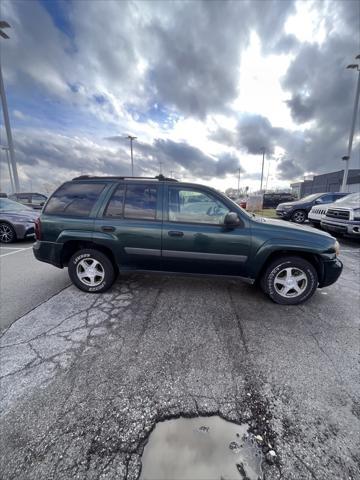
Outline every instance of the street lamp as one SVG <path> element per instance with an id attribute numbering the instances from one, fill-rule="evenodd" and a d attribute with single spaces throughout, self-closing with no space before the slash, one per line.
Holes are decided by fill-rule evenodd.
<path id="1" fill-rule="evenodd" d="M 349 164 L 351 156 L 353 139 L 356 121 L 358 107 L 359 103 L 360 85 L 360 71 L 359 64 L 357 63 L 355 64 L 351 64 L 346 67 L 348 69 L 352 69 L 357 70 L 358 74 L 357 86 L 356 88 L 354 108 L 353 113 L 351 126 L 349 138 L 348 149 L 347 155 L 341 158 L 346 162 L 345 165 L 343 179 L 341 189 L 342 192 L 345 192 L 347 183 L 348 176 Z M 355 57 L 357 61 L 360 60 L 360 54 Z"/>
<path id="2" fill-rule="evenodd" d="M 260 193 L 262 193 L 263 179 L 264 168 L 265 152 L 266 151 L 265 147 L 263 147 L 259 150 L 262 152 L 263 156 L 262 161 L 262 165 L 261 180 Z"/>
<path id="3" fill-rule="evenodd" d="M 14 183 L 13 192 L 15 191 L 19 192 L 20 188 L 18 175 L 13 142 L 11 129 L 8 110 L 3 79 L 1 65 L 0 63 L 0 93 L 3 112 L 4 121 L 7 137 L 8 151 L 10 156 L 10 160 L 11 164 Z M 9 39 L 9 37 L 6 33 L 2 31 L 5 28 L 10 28 L 10 25 L 5 21 L 0 21 L 0 36 L 4 39 Z"/>
<path id="4" fill-rule="evenodd" d="M 134 172 L 133 155 L 133 140 L 137 139 L 137 137 L 135 136 L 128 135 L 127 138 L 128 139 L 130 140 L 130 144 L 131 158 L 131 175 L 134 176 Z"/>

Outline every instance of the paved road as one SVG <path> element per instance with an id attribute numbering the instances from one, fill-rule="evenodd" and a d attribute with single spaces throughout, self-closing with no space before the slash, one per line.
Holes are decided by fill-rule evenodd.
<path id="1" fill-rule="evenodd" d="M 38 261 L 33 257 L 32 248 L 32 241 L 24 241 L 9 245 L 0 245 L 0 294 L 1 298 L 0 315 L 0 330 L 2 330 L 10 325 L 21 316 L 48 299 L 70 284 L 67 273 L 67 271 L 58 269 Z"/>
<path id="2" fill-rule="evenodd" d="M 263 437 L 265 444 L 270 443 L 277 453 L 276 465 L 264 464 L 266 479 L 307 480 L 358 480 L 360 476 L 360 394 L 359 347 L 360 343 L 359 294 L 359 245 L 344 241 L 342 255 L 345 266 L 342 277 L 336 284 L 315 294 L 306 304 L 294 307 L 275 305 L 253 287 L 236 281 L 140 276 L 123 277 L 109 293 L 100 296 L 87 294 L 69 287 L 14 323 L 1 337 L 1 471 L 5 480 L 136 479 L 141 467 L 141 454 L 150 432 L 158 421 L 174 417 L 219 414 L 226 419 L 250 424 L 250 431 Z"/>

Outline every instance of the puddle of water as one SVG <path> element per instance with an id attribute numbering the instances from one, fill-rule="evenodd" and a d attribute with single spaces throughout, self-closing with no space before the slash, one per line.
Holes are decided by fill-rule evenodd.
<path id="1" fill-rule="evenodd" d="M 239 425 L 224 420 L 217 416 L 212 417 L 182 418 L 159 422 L 151 434 L 142 456 L 142 465 L 141 480 L 243 480 L 257 480 L 262 478 L 261 464 L 262 460 L 262 452 L 246 433 L 248 428 L 247 424 Z"/>

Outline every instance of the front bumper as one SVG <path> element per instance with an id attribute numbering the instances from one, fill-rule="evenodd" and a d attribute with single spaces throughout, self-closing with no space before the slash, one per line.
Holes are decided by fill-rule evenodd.
<path id="1" fill-rule="evenodd" d="M 38 239 L 33 245 L 33 252 L 36 259 L 43 262 L 51 264 L 59 268 L 63 268 L 62 259 L 61 260 L 62 254 L 62 249 L 63 245 L 60 243 L 40 241 Z"/>
<path id="2" fill-rule="evenodd" d="M 286 210 L 276 210 L 276 215 L 285 220 L 289 220 L 291 218 L 292 210 L 288 211 L 290 210 L 284 211 Z"/>
<path id="3" fill-rule="evenodd" d="M 340 221 L 332 219 L 322 219 L 321 222 L 321 227 L 325 230 L 330 232 L 339 233 L 349 235 L 360 238 L 360 221 Z"/>
<path id="4" fill-rule="evenodd" d="M 336 282 L 341 274 L 343 269 L 343 265 L 341 261 L 337 258 L 329 261 L 325 261 L 322 263 L 323 271 L 322 280 L 319 284 L 319 288 L 326 287 Z"/>

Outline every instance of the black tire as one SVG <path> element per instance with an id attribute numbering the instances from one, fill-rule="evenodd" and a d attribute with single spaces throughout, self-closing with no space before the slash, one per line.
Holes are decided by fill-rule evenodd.
<path id="1" fill-rule="evenodd" d="M 17 236 L 14 228 L 9 223 L 5 222 L 1 222 L 0 225 L 0 243 L 11 243 L 16 241 L 17 240 Z"/>
<path id="2" fill-rule="evenodd" d="M 114 282 L 115 278 L 115 269 L 110 259 L 103 253 L 95 249 L 83 249 L 74 253 L 70 259 L 68 265 L 68 271 L 71 281 L 80 289 L 89 293 L 102 293 L 108 290 Z M 91 270 L 91 275 L 87 276 L 86 273 Z M 81 280 L 80 275 L 84 274 Z"/>
<path id="3" fill-rule="evenodd" d="M 292 215 L 291 218 L 292 221 L 298 224 L 300 224 L 304 223 L 307 217 L 306 212 L 303 210 L 295 210 Z"/>
<path id="4" fill-rule="evenodd" d="M 302 303 L 311 297 L 314 293 L 318 284 L 318 278 L 316 270 L 311 263 L 300 257 L 282 257 L 271 262 L 264 272 L 260 282 L 262 290 L 276 303 L 286 305 L 294 305 Z M 291 268 L 291 278 L 287 277 L 288 273 Z M 282 282 L 286 282 L 287 278 L 289 283 L 286 285 L 282 285 Z M 295 279 L 299 276 L 299 280 Z"/>

